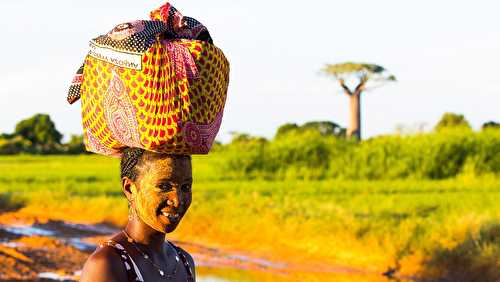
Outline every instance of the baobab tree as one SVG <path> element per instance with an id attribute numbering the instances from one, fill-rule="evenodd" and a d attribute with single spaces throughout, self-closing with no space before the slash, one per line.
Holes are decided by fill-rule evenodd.
<path id="1" fill-rule="evenodd" d="M 335 64 L 331 65 L 331 64 L 326 65 L 322 72 L 332 76 L 339 84 L 342 90 L 350 98 L 350 122 L 347 131 L 347 136 L 351 138 L 361 139 L 361 94 L 366 91 L 379 87 L 388 82 L 396 81 L 395 76 L 388 73 L 386 69 L 381 66 L 373 64 L 346 62 L 348 63 Z"/>

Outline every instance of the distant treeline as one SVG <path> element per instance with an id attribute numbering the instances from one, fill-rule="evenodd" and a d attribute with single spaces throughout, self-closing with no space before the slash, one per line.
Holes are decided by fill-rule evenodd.
<path id="1" fill-rule="evenodd" d="M 401 178 L 440 179 L 454 177 L 461 174 L 484 175 L 500 175 L 500 124 L 493 122 L 485 123 L 480 131 L 474 131 L 462 115 L 446 113 L 434 128 L 432 132 L 381 136 L 361 141 L 345 138 L 345 128 L 331 122 L 310 122 L 300 126 L 295 124 L 285 124 L 278 129 L 275 137 L 270 140 L 245 134 L 236 134 L 229 144 L 215 144 L 211 157 L 220 161 L 218 178 L 307 179 L 396 179 Z M 0 135 L 0 154 L 17 154 L 21 153 L 40 154 L 80 154 L 85 152 L 82 136 L 72 136 L 68 143 L 61 143 L 62 135 L 58 131 L 48 115 L 39 114 L 18 123 L 14 133 Z"/>
<path id="2" fill-rule="evenodd" d="M 328 178 L 345 179 L 397 179 L 401 178 L 440 179 L 454 177 L 461 174 L 486 175 L 500 175 L 500 127 L 498 123 L 492 122 L 485 123 L 479 132 L 474 132 L 463 116 L 454 114 L 445 114 L 432 132 L 407 135 L 397 135 L 381 136 L 362 141 L 350 140 L 342 137 L 342 130 L 337 129 L 335 124 L 321 123 L 310 123 L 302 127 L 291 124 L 282 126 L 273 140 L 268 140 L 243 134 L 236 136 L 230 144 L 218 146 L 217 153 L 221 159 L 220 174 L 227 178 L 301 179 L 324 179 Z"/>
<path id="3" fill-rule="evenodd" d="M 81 154 L 85 152 L 82 136 L 72 135 L 68 143 L 61 143 L 63 136 L 56 128 L 54 123 L 48 114 L 37 114 L 29 118 L 21 121 L 17 124 L 13 133 L 9 134 L 0 134 L 0 155 L 11 155 L 24 153 L 31 154 Z"/>

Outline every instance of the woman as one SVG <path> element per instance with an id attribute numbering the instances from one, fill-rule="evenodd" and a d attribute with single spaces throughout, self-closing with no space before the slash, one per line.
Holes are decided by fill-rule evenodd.
<path id="1" fill-rule="evenodd" d="M 85 146 L 88 151 L 103 155 L 121 157 L 122 189 L 129 203 L 129 219 L 125 229 L 100 246 L 90 257 L 84 266 L 81 281 L 195 281 L 193 259 L 184 251 L 165 240 L 165 234 L 174 231 L 190 205 L 192 178 L 190 154 L 208 154 L 221 124 L 229 82 L 229 63 L 221 50 L 215 46 L 208 30 L 197 20 L 183 15 L 168 3 L 150 13 L 150 20 L 141 20 L 120 24 L 107 33 L 92 39 L 89 45 L 89 52 L 74 78 L 66 98 L 71 105 L 81 98 L 83 134 Z"/>
<path id="2" fill-rule="evenodd" d="M 191 192 L 192 180 L 191 157 L 187 155 L 171 155 L 146 151 L 142 149 L 131 148 L 125 150 L 122 155 L 121 166 L 122 190 L 129 203 L 129 216 L 127 225 L 123 230 L 101 245 L 88 259 L 82 272 L 81 281 L 105 282 L 122 281 L 195 281 L 194 261 L 189 254 L 166 239 L 166 234 L 174 231 L 191 204 Z"/>

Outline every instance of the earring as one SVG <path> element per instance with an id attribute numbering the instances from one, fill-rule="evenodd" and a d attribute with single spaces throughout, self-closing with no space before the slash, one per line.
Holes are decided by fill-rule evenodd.
<path id="1" fill-rule="evenodd" d="M 128 203 L 128 217 L 129 221 L 131 221 L 135 219 L 136 215 L 134 208 L 132 206 L 130 200 Z"/>

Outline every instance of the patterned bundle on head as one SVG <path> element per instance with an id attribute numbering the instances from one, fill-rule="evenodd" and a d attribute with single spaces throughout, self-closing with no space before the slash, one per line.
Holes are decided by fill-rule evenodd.
<path id="1" fill-rule="evenodd" d="M 151 13 L 151 20 L 140 20 L 118 25 L 109 32 L 90 41 L 90 49 L 83 66 L 78 71 L 69 90 L 68 101 L 73 104 L 81 97 L 84 140 L 87 150 L 97 153 L 112 156 L 121 156 L 125 148 L 134 147 L 156 152 L 175 154 L 204 154 L 208 153 L 220 127 L 229 83 L 229 64 L 222 51 L 213 45 L 213 41 L 206 27 L 194 19 L 182 15 L 168 3 Z"/>

